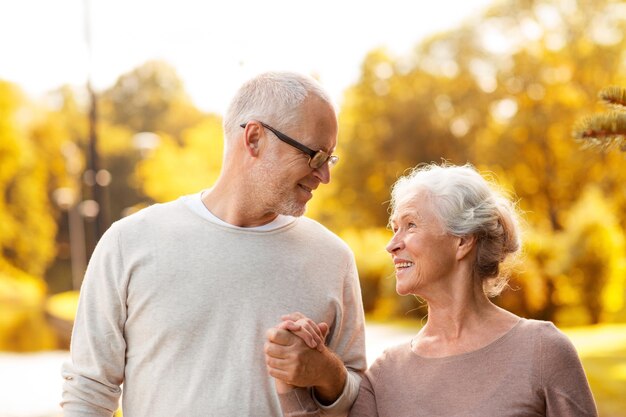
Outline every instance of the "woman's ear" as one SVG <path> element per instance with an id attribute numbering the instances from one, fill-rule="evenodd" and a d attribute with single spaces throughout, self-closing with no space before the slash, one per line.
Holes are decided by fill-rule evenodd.
<path id="1" fill-rule="evenodd" d="M 464 258 L 472 251 L 476 244 L 476 235 L 467 235 L 459 237 L 457 251 L 457 255 L 456 257 L 458 261 Z"/>

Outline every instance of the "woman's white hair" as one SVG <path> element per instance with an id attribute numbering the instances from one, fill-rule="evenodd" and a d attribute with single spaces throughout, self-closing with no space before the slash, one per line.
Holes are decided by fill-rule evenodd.
<path id="1" fill-rule="evenodd" d="M 316 80 L 311 77 L 292 72 L 267 72 L 257 76 L 243 84 L 232 99 L 223 120 L 223 124 L 227 147 L 230 139 L 235 137 L 241 129 L 240 125 L 251 120 L 258 120 L 274 126 L 280 130 L 287 130 L 296 126 L 303 115 L 300 114 L 300 107 L 307 97 L 316 96 L 336 109 L 329 95 Z"/>
<path id="2" fill-rule="evenodd" d="M 428 193 L 436 213 L 447 232 L 455 236 L 475 235 L 477 248 L 473 274 L 483 282 L 483 289 L 489 297 L 498 296 L 507 285 L 508 277 L 500 272 L 500 265 L 508 255 L 516 253 L 521 246 L 518 216 L 515 205 L 499 188 L 493 181 L 488 181 L 475 170 L 472 165 L 457 166 L 445 164 L 427 164 L 418 166 L 397 181 L 392 188 L 390 209 L 392 216 L 400 202 L 415 195 L 419 190 L 424 190 Z"/>

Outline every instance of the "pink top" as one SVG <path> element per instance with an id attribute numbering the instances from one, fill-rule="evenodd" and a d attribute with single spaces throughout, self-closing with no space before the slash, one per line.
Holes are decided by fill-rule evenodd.
<path id="1" fill-rule="evenodd" d="M 511 416 L 597 416 L 596 407 L 577 352 L 568 338 L 549 322 L 521 319 L 512 329 L 496 341 L 476 351 L 442 358 L 426 358 L 416 355 L 407 343 L 386 350 L 367 371 L 361 385 L 358 397 L 350 413 L 350 417 L 383 417 L 456 416 L 460 417 Z M 291 417 L 318 416 L 316 409 L 306 398 L 296 391 L 280 396 L 284 415 Z"/>

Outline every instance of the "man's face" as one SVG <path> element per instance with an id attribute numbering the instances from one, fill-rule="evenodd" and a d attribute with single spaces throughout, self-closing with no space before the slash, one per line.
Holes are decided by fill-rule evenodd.
<path id="1" fill-rule="evenodd" d="M 321 184 L 327 184 L 330 180 L 330 169 L 327 163 L 315 170 L 308 166 L 309 156 L 275 137 L 271 131 L 264 129 L 267 140 L 271 141 L 270 149 L 256 176 L 258 195 L 256 201 L 264 202 L 267 210 L 277 214 L 300 216 L 304 214 L 307 202 L 312 198 L 314 190 Z M 333 109 L 327 104 L 316 98 L 306 99 L 302 107 L 301 123 L 295 129 L 288 131 L 283 130 L 281 126 L 272 126 L 315 151 L 322 149 L 330 154 L 334 149 L 337 141 L 337 120 Z"/>

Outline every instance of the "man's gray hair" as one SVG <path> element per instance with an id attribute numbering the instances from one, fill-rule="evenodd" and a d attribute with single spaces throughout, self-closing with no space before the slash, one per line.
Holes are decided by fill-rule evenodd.
<path id="1" fill-rule="evenodd" d="M 500 266 L 507 256 L 516 253 L 521 246 L 518 215 L 514 203 L 501 191 L 494 181 L 488 181 L 469 164 L 461 166 L 429 164 L 416 167 L 407 175 L 399 179 L 393 186 L 390 209 L 393 215 L 399 203 L 413 197 L 419 190 L 426 190 L 433 207 L 447 233 L 456 236 L 474 235 L 476 239 L 477 252 L 474 267 L 474 275 L 483 281 L 483 289 L 488 296 L 497 296 L 507 284 L 508 277 L 501 273 Z"/>
<path id="2" fill-rule="evenodd" d="M 233 98 L 224 117 L 223 124 L 227 147 L 230 139 L 235 137 L 241 129 L 240 125 L 251 120 L 257 120 L 267 123 L 280 130 L 287 130 L 294 127 L 298 123 L 301 116 L 300 111 L 300 106 L 309 95 L 316 96 L 336 109 L 329 95 L 316 80 L 311 77 L 292 72 L 267 72 L 257 76 L 243 84 Z"/>

